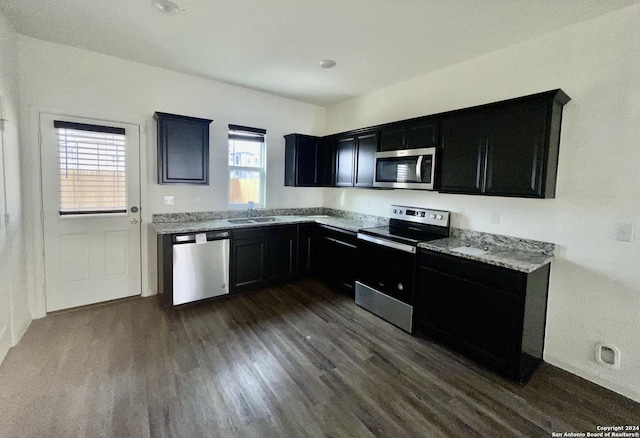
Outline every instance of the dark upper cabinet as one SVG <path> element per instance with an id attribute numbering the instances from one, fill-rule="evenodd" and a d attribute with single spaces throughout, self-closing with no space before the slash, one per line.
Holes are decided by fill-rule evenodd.
<path id="1" fill-rule="evenodd" d="M 375 162 L 375 154 L 378 148 L 378 142 L 379 136 L 377 131 L 358 134 L 335 138 L 336 149 L 335 186 L 342 187 L 373 187 L 373 182 Z"/>
<path id="2" fill-rule="evenodd" d="M 354 174 L 355 150 L 355 136 L 346 137 L 335 139 L 336 149 L 336 161 L 335 182 L 335 186 L 342 187 L 349 187 L 353 186 Z"/>
<path id="3" fill-rule="evenodd" d="M 381 128 L 379 151 L 386 151 L 408 149 L 414 149 L 430 147 L 434 147 L 439 145 L 439 121 L 437 118 L 429 117 L 394 123 Z"/>
<path id="4" fill-rule="evenodd" d="M 355 168 L 354 187 L 373 187 L 375 162 L 375 154 L 378 148 L 378 134 L 376 131 L 371 133 L 356 135 L 356 153 Z"/>
<path id="5" fill-rule="evenodd" d="M 153 117 L 157 122 L 158 162 L 158 184 L 191 184 L 208 185 L 209 181 L 209 125 L 212 120 L 184 116 L 166 113 L 156 112 Z"/>
<path id="6" fill-rule="evenodd" d="M 553 91 L 455 112 L 443 117 L 442 126 L 442 148 L 439 161 L 439 188 L 440 192 L 543 198 L 555 198 L 555 190 L 562 107 L 570 98 L 560 90 Z"/>
<path id="7" fill-rule="evenodd" d="M 483 182 L 486 151 L 487 129 L 487 114 L 481 110 L 472 112 L 463 112 L 446 117 L 443 121 L 443 132 L 442 149 L 439 156 L 440 181 L 438 186 L 439 190 L 444 192 L 481 193 L 483 189 Z"/>
<path id="8" fill-rule="evenodd" d="M 543 183 L 548 170 L 545 164 L 546 147 L 547 121 L 551 102 L 547 99 L 528 102 L 518 102 L 497 108 L 491 112 L 488 134 L 487 149 L 485 193 L 494 195 L 544 197 L 546 191 Z M 549 153 L 557 153 L 557 145 L 550 147 Z"/>
<path id="9" fill-rule="evenodd" d="M 299 134 L 290 134 L 285 136 L 285 186 L 301 186 L 306 187 L 329 186 L 333 184 L 333 164 L 334 158 L 333 153 L 332 144 L 324 138 Z"/>

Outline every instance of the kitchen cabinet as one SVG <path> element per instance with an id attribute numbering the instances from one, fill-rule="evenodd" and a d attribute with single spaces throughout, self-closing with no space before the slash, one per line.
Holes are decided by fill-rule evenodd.
<path id="1" fill-rule="evenodd" d="M 542 359 L 544 340 L 549 272 L 548 264 L 531 273 L 525 273 L 421 249 L 418 259 L 417 289 L 415 310 L 416 326 L 421 330 L 502 375 L 522 383 L 528 379 Z"/>
<path id="2" fill-rule="evenodd" d="M 443 121 L 443 142 L 439 157 L 440 181 L 438 185 L 439 190 L 443 192 L 476 194 L 482 193 L 486 150 L 487 113 L 483 111 L 468 111 L 446 117 Z"/>
<path id="3" fill-rule="evenodd" d="M 541 198 L 554 198 L 562 112 L 562 106 L 570 100 L 560 89 L 548 92 L 450 113 L 442 117 L 442 148 L 439 161 L 439 192 Z"/>
<path id="4" fill-rule="evenodd" d="M 318 226 L 318 238 L 317 261 L 315 268 L 317 274 L 320 278 L 329 283 L 338 286 L 353 296 L 354 292 L 354 285 L 356 277 L 357 263 L 356 253 L 357 247 L 357 233 L 323 225 Z"/>
<path id="5" fill-rule="evenodd" d="M 379 136 L 377 131 L 350 135 L 336 138 L 336 173 L 335 186 L 340 187 L 373 187 L 373 183 L 375 160 L 375 156 L 378 146 L 378 140 Z"/>
<path id="6" fill-rule="evenodd" d="M 236 293 L 274 283 L 291 277 L 295 274 L 297 243 L 297 230 L 295 225 L 278 225 L 276 226 L 260 227 L 232 230 L 231 236 L 230 273 L 231 293 Z"/>
<path id="7" fill-rule="evenodd" d="M 298 225 L 297 240 L 297 263 L 296 276 L 305 276 L 313 274 L 315 271 L 315 264 L 317 260 L 317 225 L 312 223 Z"/>
<path id="8" fill-rule="evenodd" d="M 290 134 L 285 136 L 285 186 L 314 187 L 329 186 L 333 184 L 333 177 L 334 157 L 332 143 L 328 141 L 324 138 L 299 134 Z"/>
<path id="9" fill-rule="evenodd" d="M 153 117 L 157 122 L 157 149 L 158 171 L 158 184 L 185 184 L 208 185 L 209 181 L 209 125 L 213 120 L 156 112 Z"/>
<path id="10" fill-rule="evenodd" d="M 385 151 L 434 147 L 439 145 L 439 119 L 433 117 L 423 118 L 393 123 L 382 127 L 380 131 L 380 151 Z"/>

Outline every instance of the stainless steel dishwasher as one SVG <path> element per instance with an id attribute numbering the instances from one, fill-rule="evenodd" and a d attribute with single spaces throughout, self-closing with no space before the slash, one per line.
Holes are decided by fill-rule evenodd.
<path id="1" fill-rule="evenodd" d="M 177 305 L 222 295 L 229 294 L 229 250 L 230 246 L 229 231 L 214 232 L 181 234 L 175 235 L 173 239 L 173 304 Z"/>

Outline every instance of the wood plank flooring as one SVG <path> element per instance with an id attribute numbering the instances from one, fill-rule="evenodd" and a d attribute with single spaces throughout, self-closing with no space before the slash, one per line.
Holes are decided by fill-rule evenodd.
<path id="1" fill-rule="evenodd" d="M 640 423 L 640 405 L 545 363 L 525 387 L 505 381 L 426 339 L 410 336 L 355 305 L 353 300 L 312 280 L 305 280 L 176 311 L 161 311 L 156 297 L 133 299 L 51 316 L 34 321 L 18 346 L 12 349 L 0 367 L 0 437 L 455 437 L 550 437 L 552 432 L 595 432 L 598 425 L 629 425 Z"/>

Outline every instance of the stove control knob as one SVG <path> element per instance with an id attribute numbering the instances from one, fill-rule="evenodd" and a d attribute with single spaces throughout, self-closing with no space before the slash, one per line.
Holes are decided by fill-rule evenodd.
<path id="1" fill-rule="evenodd" d="M 401 291 L 405 288 L 404 287 L 402 283 L 398 283 L 397 287 L 399 291 Z"/>
<path id="2" fill-rule="evenodd" d="M 443 215 L 439 214 L 435 217 L 439 220 L 442 220 L 443 219 Z"/>
<path id="3" fill-rule="evenodd" d="M 436 215 L 435 214 L 431 214 L 428 216 L 432 219 L 435 219 L 436 217 Z"/>
<path id="4" fill-rule="evenodd" d="M 396 211 L 398 210 L 394 209 L 392 210 L 394 214 L 398 212 Z"/>

